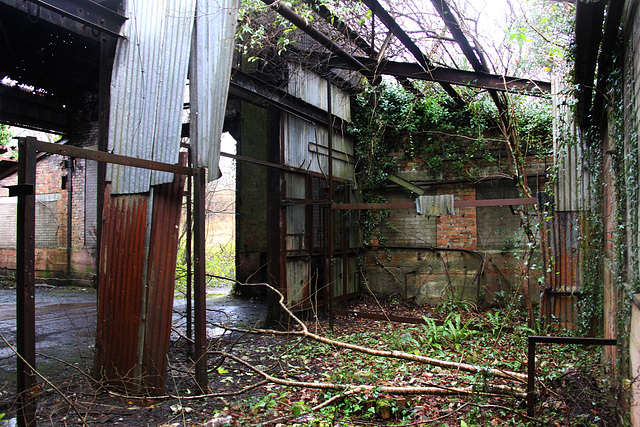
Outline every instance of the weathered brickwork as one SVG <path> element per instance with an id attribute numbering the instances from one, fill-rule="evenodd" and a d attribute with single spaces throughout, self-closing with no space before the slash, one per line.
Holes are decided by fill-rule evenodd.
<path id="1" fill-rule="evenodd" d="M 476 207 L 466 207 L 462 208 L 456 208 L 456 216 L 440 216 L 437 220 L 437 246 L 443 248 L 453 248 L 475 250 L 477 246 L 477 234 L 476 211 Z M 473 183 L 452 185 L 437 186 L 437 195 L 453 194 L 455 200 L 476 200 L 476 191 Z"/>

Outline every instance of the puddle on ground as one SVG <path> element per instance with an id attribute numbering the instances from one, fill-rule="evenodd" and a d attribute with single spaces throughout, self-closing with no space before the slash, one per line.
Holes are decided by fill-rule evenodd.
<path id="1" fill-rule="evenodd" d="M 39 370 L 46 370 L 48 366 L 58 362 L 43 355 L 55 357 L 88 369 L 93 362 L 93 349 L 95 338 L 96 312 L 96 291 L 92 289 L 36 287 L 36 340 L 37 364 Z M 231 288 L 215 288 L 208 291 L 207 300 L 207 321 L 241 328 L 259 325 L 264 319 L 266 312 L 266 306 L 264 302 L 235 298 L 229 295 Z M 16 289 L 0 287 L 0 333 L 15 349 L 16 333 Z M 8 382 L 15 382 L 15 371 L 16 359 L 13 351 L 0 339 L 0 390 Z M 186 331 L 186 299 L 176 298 L 174 302 L 173 327 L 184 335 Z M 208 326 L 207 334 L 211 339 L 222 335 L 224 329 Z M 178 334 L 172 333 L 172 339 L 178 339 Z"/>

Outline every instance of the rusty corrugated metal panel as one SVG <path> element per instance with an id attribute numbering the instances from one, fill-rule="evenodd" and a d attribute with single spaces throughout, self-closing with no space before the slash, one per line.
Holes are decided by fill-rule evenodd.
<path id="1" fill-rule="evenodd" d="M 235 33 L 239 0 L 199 0 L 196 6 L 196 14 L 191 61 L 190 88 L 191 116 L 191 143 L 193 148 L 196 167 L 208 167 L 208 180 L 219 178 L 218 164 L 220 153 L 220 138 L 222 131 L 235 43 Z"/>
<path id="2" fill-rule="evenodd" d="M 581 290 L 579 270 L 579 240 L 581 229 L 579 212 L 574 211 L 562 212 L 556 211 L 542 223 L 542 252 L 545 284 L 540 310 L 547 323 L 553 322 L 568 328 L 574 327 L 577 321 L 577 299 Z"/>
<path id="3" fill-rule="evenodd" d="M 125 37 L 118 40 L 113 72 L 109 130 L 109 150 L 117 154 L 175 164 L 178 158 L 181 129 L 181 118 L 191 44 L 195 0 L 156 1 L 138 0 L 129 0 L 126 7 L 128 19 L 122 30 Z M 108 172 L 113 194 L 129 194 L 149 191 L 150 185 L 173 181 L 172 174 L 122 166 L 110 165 Z"/>
<path id="4" fill-rule="evenodd" d="M 103 214 L 103 240 L 101 245 L 98 298 L 96 349 L 94 365 L 94 373 L 98 379 L 111 380 L 125 387 L 133 386 L 134 381 L 133 377 L 137 360 L 139 318 L 141 305 L 141 284 L 144 262 L 144 247 L 148 206 L 148 195 L 133 195 L 111 196 L 107 186 Z"/>
<path id="5" fill-rule="evenodd" d="M 143 380 L 146 390 L 152 394 L 162 394 L 165 389 L 165 381 L 172 317 L 176 263 L 179 235 L 179 229 L 183 190 L 186 177 L 176 175 L 174 182 L 153 187 L 153 209 L 147 275 L 146 298 L 146 316 L 143 326 L 145 332 L 142 364 Z M 186 156 L 181 156 L 184 157 L 182 164 L 186 164 Z"/>

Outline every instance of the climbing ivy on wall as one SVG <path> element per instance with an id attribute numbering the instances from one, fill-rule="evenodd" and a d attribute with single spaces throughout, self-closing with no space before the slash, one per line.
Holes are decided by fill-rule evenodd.
<path id="1" fill-rule="evenodd" d="M 352 111 L 352 132 L 359 161 L 358 184 L 367 191 L 383 186 L 388 174 L 395 170 L 402 164 L 421 170 L 443 171 L 450 177 L 472 177 L 473 171 L 468 167 L 471 162 L 490 164 L 496 161 L 494 153 L 502 148 L 503 138 L 495 124 L 497 120 L 497 112 L 487 93 L 469 91 L 461 91 L 469 101 L 465 106 L 456 105 L 439 86 L 423 83 L 418 85 L 421 95 L 417 96 L 397 84 L 386 82 L 375 87 L 369 86 L 356 96 Z M 512 97 L 523 150 L 527 154 L 548 155 L 551 144 L 551 110 L 549 101 L 529 97 L 525 103 L 524 98 Z"/>
<path id="2" fill-rule="evenodd" d="M 385 80 L 379 86 L 368 86 L 355 97 L 352 107 L 352 124 L 350 130 L 354 140 L 357 163 L 357 183 L 365 202 L 385 202 L 378 190 L 385 186 L 387 176 L 400 168 L 431 171 L 432 175 L 443 179 L 464 178 L 480 178 L 482 166 L 494 166 L 498 164 L 497 155 L 503 147 L 504 140 L 496 124 L 498 119 L 494 105 L 487 93 L 470 90 L 458 89 L 468 101 L 464 106 L 457 105 L 438 85 L 422 82 L 415 84 L 420 96 L 406 90 L 400 85 Z M 549 99 L 512 97 L 513 111 L 516 117 L 522 151 L 526 155 L 548 156 L 551 145 L 551 127 L 552 117 Z M 377 211 L 364 213 L 362 224 L 366 245 L 379 225 L 387 219 L 386 213 Z"/>

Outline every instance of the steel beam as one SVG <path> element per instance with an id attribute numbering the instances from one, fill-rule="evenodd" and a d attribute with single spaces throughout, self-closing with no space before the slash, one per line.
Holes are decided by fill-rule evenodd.
<path id="1" fill-rule="evenodd" d="M 415 44 L 411 38 L 397 23 L 394 19 L 380 4 L 377 0 L 362 0 L 383 23 L 402 43 L 411 53 L 423 68 L 427 72 L 434 67 L 430 60 L 424 55 L 419 47 Z M 449 83 L 440 82 L 440 84 L 443 88 L 454 100 L 457 104 L 465 104 L 465 102 Z"/>
<path id="2" fill-rule="evenodd" d="M 113 154 L 112 153 L 95 151 L 72 146 L 45 142 L 41 141 L 34 141 L 35 145 L 37 151 L 55 154 L 98 161 L 108 163 L 117 164 L 147 169 L 187 175 L 195 175 L 195 170 L 186 166 L 175 165 L 154 161 Z"/>
<path id="3" fill-rule="evenodd" d="M 35 395 L 36 383 L 35 370 L 36 366 L 35 343 L 35 191 L 25 191 L 18 195 L 17 212 L 17 236 L 16 273 L 17 295 L 16 303 L 17 339 L 17 381 L 18 403 L 17 413 L 18 427 L 29 427 L 37 425 L 35 416 L 37 403 Z M 18 186 L 35 188 L 36 175 L 36 151 L 34 138 L 19 138 L 19 149 Z"/>
<path id="4" fill-rule="evenodd" d="M 359 73 L 372 80 L 375 80 L 375 73 L 369 69 L 325 35 L 309 24 L 292 9 L 282 3 L 275 0 L 261 0 L 286 19 L 320 43 L 323 47 L 340 56 L 356 68 Z"/>
<path id="5" fill-rule="evenodd" d="M 482 207 L 505 206 L 532 205 L 537 203 L 537 198 L 531 198 L 494 199 L 478 200 L 458 200 L 454 201 L 455 208 L 468 207 Z M 351 204 L 343 203 L 331 204 L 331 210 L 368 210 L 372 209 L 377 210 L 392 210 L 415 209 L 415 202 L 394 202 L 392 203 L 355 203 Z"/>
<path id="6" fill-rule="evenodd" d="M 126 21 L 126 17 L 112 10 L 92 1 L 82 0 L 0 0 L 1 3 L 22 11 L 36 19 L 40 19 L 63 28 L 74 33 L 98 41 L 100 34 L 93 33 L 96 31 L 118 37 L 121 26 Z"/>
<path id="7" fill-rule="evenodd" d="M 463 53 L 467 58 L 471 64 L 474 70 L 489 72 L 488 68 L 478 55 L 476 55 L 476 51 L 469 43 L 461 29 L 460 24 L 445 0 L 432 0 L 433 5 L 443 20 L 454 39 L 460 47 Z"/>
<path id="8" fill-rule="evenodd" d="M 426 71 L 417 63 L 406 63 L 391 61 L 381 61 L 375 70 L 381 74 L 442 83 L 494 90 L 528 94 L 538 96 L 545 96 L 551 93 L 551 82 L 507 76 L 503 76 L 487 73 L 443 67 L 433 67 Z M 351 69 L 346 62 L 334 57 L 329 60 L 330 67 Z M 358 57 L 362 62 L 371 63 L 370 59 Z"/>

